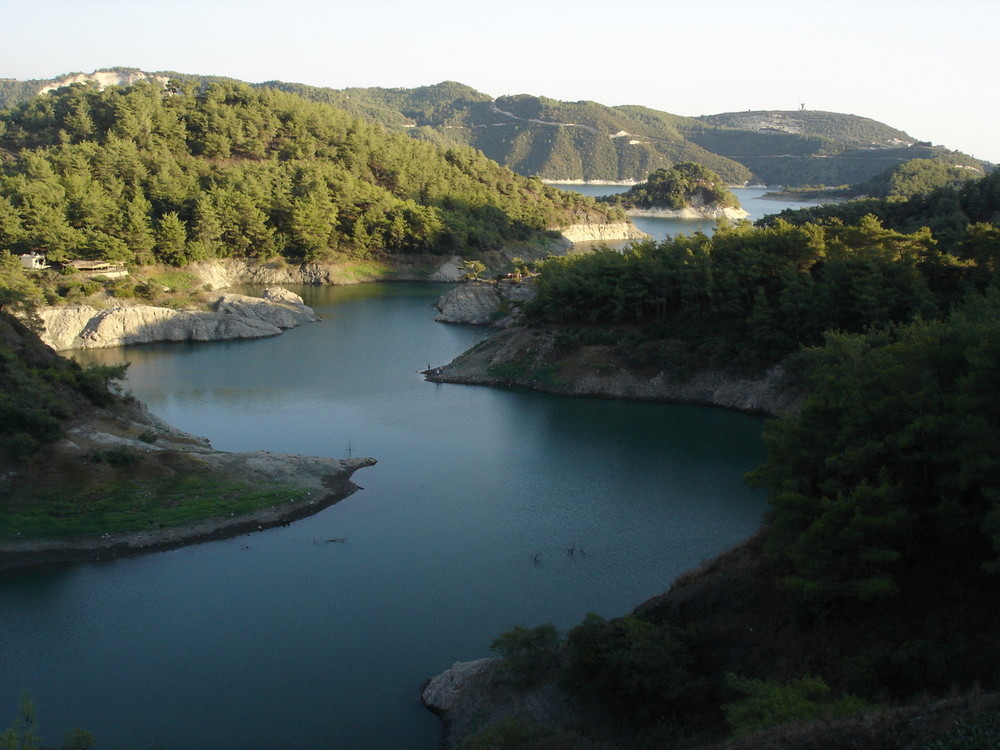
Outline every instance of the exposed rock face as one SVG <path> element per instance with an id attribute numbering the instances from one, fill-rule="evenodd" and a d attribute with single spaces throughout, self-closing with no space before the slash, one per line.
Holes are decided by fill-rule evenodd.
<path id="1" fill-rule="evenodd" d="M 127 71 L 99 70 L 89 74 L 75 74 L 62 77 L 39 89 L 38 94 L 44 94 L 56 89 L 78 83 L 95 84 L 101 91 L 108 86 L 129 86 L 141 81 L 150 81 L 162 87 L 166 86 L 168 82 L 168 77 L 139 71 Z"/>
<path id="2" fill-rule="evenodd" d="M 469 662 L 460 662 L 430 680 L 422 691 L 422 699 L 425 706 L 440 717 L 446 728 L 446 736 L 442 745 L 445 749 L 458 747 L 469 737 L 505 719 L 513 717 L 526 718 L 534 723 L 558 729 L 582 730 L 595 728 L 585 726 L 587 717 L 582 715 L 555 683 L 554 679 L 545 680 L 530 687 L 517 687 L 504 671 L 501 658 L 492 657 Z M 589 742 L 588 748 L 603 747 L 599 742 Z"/>
<path id="3" fill-rule="evenodd" d="M 495 284 L 483 281 L 469 281 L 456 287 L 440 298 L 436 307 L 441 313 L 434 319 L 441 322 L 475 325 L 488 325 L 492 323 L 502 301 Z"/>
<path id="4" fill-rule="evenodd" d="M 434 319 L 440 322 L 474 325 L 491 325 L 497 327 L 506 327 L 520 320 L 520 307 L 535 297 L 537 292 L 534 283 L 529 279 L 524 281 L 502 280 L 497 282 L 477 281 L 469 281 L 456 287 L 443 296 L 437 303 L 437 307 L 441 314 Z"/>
<path id="5" fill-rule="evenodd" d="M 485 676 L 487 678 L 495 671 L 500 658 L 494 657 L 468 662 L 456 662 L 451 668 L 431 679 L 424 688 L 421 695 L 422 700 L 425 706 L 436 713 L 442 713 L 452 710 L 468 687 L 470 683 Z"/>
<path id="6" fill-rule="evenodd" d="M 465 272 L 461 265 L 461 258 L 458 256 L 453 256 L 442 264 L 433 272 L 429 275 L 429 280 L 434 281 L 451 282 L 455 282 L 460 280 Z"/>
<path id="7" fill-rule="evenodd" d="M 273 336 L 285 329 L 320 319 L 299 297 L 283 289 L 266 289 L 263 298 L 224 293 L 216 302 L 214 311 L 188 311 L 142 305 L 118 306 L 102 310 L 82 305 L 46 309 L 39 312 L 45 326 L 41 339 L 55 350 L 102 348 L 165 341 L 206 341 Z"/>
<path id="8" fill-rule="evenodd" d="M 715 369 L 698 372 L 686 377 L 675 377 L 665 372 L 640 371 L 621 361 L 613 347 L 602 345 L 581 346 L 571 352 L 561 351 L 555 344 L 556 329 L 511 328 L 497 333 L 481 344 L 442 367 L 429 370 L 425 377 L 433 381 L 506 386 L 514 385 L 557 394 L 576 396 L 590 396 L 722 406 L 752 413 L 779 414 L 796 408 L 803 394 L 790 386 L 784 368 L 776 366 L 757 376 L 745 376 Z"/>
<path id="9" fill-rule="evenodd" d="M 623 222 L 604 224 L 576 224 L 559 230 L 564 238 L 571 243 L 586 242 L 615 241 L 637 239 L 645 239 L 650 236 L 641 231 L 630 222 Z"/>
<path id="10" fill-rule="evenodd" d="M 336 264 L 326 264 L 310 263 L 294 265 L 281 261 L 258 263 L 251 262 L 244 259 L 226 259 L 224 260 L 202 261 L 190 264 L 184 270 L 199 277 L 202 282 L 213 289 L 218 289 L 247 284 L 331 284 L 336 271 Z"/>

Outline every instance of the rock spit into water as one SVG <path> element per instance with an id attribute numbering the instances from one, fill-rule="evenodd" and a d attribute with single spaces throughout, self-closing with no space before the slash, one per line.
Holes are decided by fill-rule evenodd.
<path id="1" fill-rule="evenodd" d="M 747 412 L 773 415 L 796 409 L 804 394 L 791 384 L 784 368 L 779 365 L 755 375 L 741 375 L 719 369 L 708 369 L 685 376 L 631 366 L 622 360 L 611 345 L 587 345 L 568 352 L 555 344 L 559 328 L 515 327 L 498 332 L 446 365 L 428 370 L 424 375 L 430 381 L 499 386 L 518 386 L 555 394 L 573 396 L 589 396 L 721 406 Z"/>
<path id="2" fill-rule="evenodd" d="M 111 470 L 106 464 L 92 460 L 95 451 L 111 449 L 125 450 L 136 457 L 135 470 L 145 478 L 196 475 L 240 486 L 308 491 L 304 499 L 281 503 L 241 515 L 228 515 L 187 524 L 89 538 L 0 542 L 0 570 L 46 563 L 106 559 L 158 551 L 258 531 L 310 516 L 348 496 L 359 488 L 350 479 L 356 470 L 376 464 L 373 458 L 340 459 L 262 451 L 231 453 L 214 450 L 208 440 L 185 433 L 155 417 L 140 401 L 125 401 L 113 410 L 100 410 L 67 426 L 64 439 L 44 449 L 19 471 L 0 476 L 0 492 L 11 492 L 19 488 L 43 486 L 59 477 L 76 484 L 108 482 Z"/>

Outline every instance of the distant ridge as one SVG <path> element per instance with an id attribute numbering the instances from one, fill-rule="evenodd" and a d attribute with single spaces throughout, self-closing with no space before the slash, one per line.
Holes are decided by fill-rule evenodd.
<path id="1" fill-rule="evenodd" d="M 567 102 L 526 94 L 492 97 L 453 80 L 410 89 L 361 88 L 335 89 L 277 81 L 249 85 L 288 91 L 308 99 L 331 104 L 390 129 L 406 131 L 412 137 L 446 146 L 469 145 L 519 174 L 555 181 L 643 182 L 652 171 L 688 161 L 703 165 L 732 185 L 755 183 L 790 186 L 843 185 L 862 182 L 913 158 L 929 159 L 985 172 L 987 164 L 968 155 L 917 140 L 903 131 L 857 115 L 807 110 L 731 112 L 692 118 L 632 105 L 610 107 L 592 101 Z M 112 68 L 88 74 L 71 74 L 44 81 L 0 80 L 0 108 L 7 108 L 58 85 L 81 82 L 93 85 L 128 85 L 136 80 L 178 80 L 202 84 L 235 79 L 168 72 L 146 73 L 133 68 Z"/>

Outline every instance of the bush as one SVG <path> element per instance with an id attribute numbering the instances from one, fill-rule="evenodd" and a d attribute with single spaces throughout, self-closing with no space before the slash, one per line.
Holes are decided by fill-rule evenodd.
<path id="1" fill-rule="evenodd" d="M 816 719 L 849 718 L 870 711 L 872 706 L 859 697 L 849 694 L 833 700 L 830 687 L 821 678 L 805 676 L 787 683 L 752 679 L 733 674 L 726 677 L 726 686 L 742 694 L 744 698 L 724 705 L 723 710 L 735 736 L 742 736 L 766 728 L 794 722 Z"/>
<path id="2" fill-rule="evenodd" d="M 516 683 L 525 686 L 535 683 L 556 666 L 558 659 L 558 652 L 562 639 L 557 629 L 551 624 L 545 624 L 534 628 L 526 628 L 520 625 L 516 625 L 505 632 L 491 643 L 491 650 L 502 657 L 504 667 L 513 677 Z"/>
<path id="3" fill-rule="evenodd" d="M 693 669 L 695 660 L 690 636 L 680 629 L 666 625 L 657 625 L 631 616 L 607 622 L 591 612 L 582 623 L 568 632 L 566 646 L 566 662 L 561 675 L 561 682 L 566 690 L 598 699 L 633 719 L 648 720 L 669 715 L 681 709 L 698 706 L 707 695 L 709 686 L 704 678 L 696 678 Z"/>

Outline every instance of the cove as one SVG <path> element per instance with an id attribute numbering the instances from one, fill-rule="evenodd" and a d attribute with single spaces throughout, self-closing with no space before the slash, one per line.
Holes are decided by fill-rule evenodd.
<path id="1" fill-rule="evenodd" d="M 763 460 L 760 418 L 708 408 L 552 397 L 529 392 L 426 383 L 417 371 L 449 360 L 476 342 L 485 332 L 435 323 L 433 304 L 446 285 L 374 284 L 354 287 L 294 288 L 324 319 L 270 339 L 227 343 L 158 345 L 76 354 L 87 361 L 132 362 L 127 387 L 159 416 L 225 450 L 267 450 L 335 456 L 372 455 L 379 463 L 354 475 L 363 489 L 335 506 L 288 527 L 131 559 L 14 571 L 0 576 L 0 727 L 11 723 L 21 691 L 28 691 L 36 706 L 44 745 L 55 746 L 73 726 L 90 730 L 103 748 L 190 750 L 337 748 L 438 748 L 442 727 L 418 702 L 422 682 L 458 661 L 487 656 L 491 639 L 513 624 L 572 627 L 590 610 L 611 618 L 666 590 L 676 576 L 744 539 L 759 527 L 763 496 L 743 486 L 742 475 Z"/>

